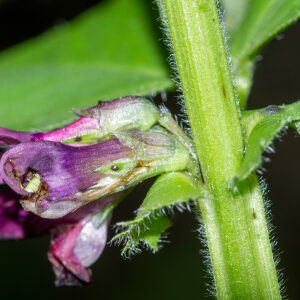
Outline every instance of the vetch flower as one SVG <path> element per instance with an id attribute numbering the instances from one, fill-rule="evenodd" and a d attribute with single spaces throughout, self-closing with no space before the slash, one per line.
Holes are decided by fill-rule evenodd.
<path id="1" fill-rule="evenodd" d="M 1 159 L 0 173 L 3 180 L 16 192 L 21 195 L 25 196 L 21 202 L 25 210 L 29 210 L 42 217 L 47 218 L 58 218 L 73 211 L 87 202 L 83 200 L 77 199 L 76 193 L 83 191 L 96 184 L 103 176 L 100 172 L 94 172 L 100 165 L 109 163 L 123 158 L 130 159 L 133 155 L 132 150 L 128 147 L 122 145 L 118 140 L 114 139 L 103 143 L 85 147 L 73 147 L 54 142 L 32 142 L 19 144 L 4 153 Z"/>
<path id="2" fill-rule="evenodd" d="M 45 218 L 59 218 L 94 200 L 109 194 L 123 190 L 146 178 L 166 172 L 186 169 L 190 160 L 189 152 L 179 141 L 161 127 L 155 126 L 146 133 L 138 130 L 119 132 L 115 133 L 116 138 L 98 144 L 82 147 L 73 147 L 59 143 L 46 141 L 22 143 L 15 146 L 5 152 L 0 161 L 0 174 L 2 178 L 14 191 L 23 196 L 21 203 L 25 209 Z"/>
<path id="3" fill-rule="evenodd" d="M 89 266 L 97 260 L 104 248 L 111 211 L 115 206 L 122 191 L 137 184 L 144 179 L 168 172 L 186 170 L 193 172 L 195 166 L 187 140 L 178 125 L 157 108 L 147 99 L 140 97 L 125 97 L 109 102 L 100 102 L 96 106 L 75 111 L 79 119 L 63 128 L 45 133 L 21 132 L 0 128 L 0 183 L 8 184 L 0 192 L 0 239 L 16 239 L 51 232 L 51 245 L 48 256 L 56 276 L 56 285 L 71 285 L 91 282 Z M 8 192 L 8 185 L 12 190 Z"/>

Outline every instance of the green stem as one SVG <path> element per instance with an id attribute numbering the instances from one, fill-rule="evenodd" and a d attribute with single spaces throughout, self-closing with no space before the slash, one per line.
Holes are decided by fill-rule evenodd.
<path id="1" fill-rule="evenodd" d="M 233 195 L 228 186 L 240 168 L 244 150 L 242 128 L 228 64 L 224 42 L 215 0 L 157 0 L 172 44 L 175 58 L 198 158 L 200 162 L 205 182 L 212 195 L 210 199 L 199 200 L 200 207 L 209 249 L 216 292 L 219 299 L 281 299 L 280 291 L 266 223 L 262 196 L 256 176 L 253 174 L 251 178 L 241 184 L 239 195 Z"/>

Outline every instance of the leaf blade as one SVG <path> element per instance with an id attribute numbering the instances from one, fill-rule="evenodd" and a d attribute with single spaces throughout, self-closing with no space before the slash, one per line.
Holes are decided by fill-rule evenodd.
<path id="1" fill-rule="evenodd" d="M 153 33 L 151 22 L 147 13 L 147 6 L 146 2 L 135 0 L 113 0 L 89 10 L 69 23 L 52 29 L 41 36 L 0 53 L 0 76 L 1 84 L 0 89 L 1 109 L 0 114 L 1 126 L 8 127 L 18 130 L 49 130 L 73 120 L 73 116 L 69 113 L 74 106 L 83 107 L 96 104 L 98 99 L 107 100 L 128 95 L 145 95 L 172 87 L 168 72 Z"/>
<path id="2" fill-rule="evenodd" d="M 136 218 L 132 221 L 122 222 L 118 224 L 119 227 L 125 230 L 114 237 L 113 240 L 125 240 L 125 245 L 122 251 L 122 255 L 130 255 L 136 252 L 139 243 L 145 244 L 154 252 L 159 249 L 159 242 L 161 234 L 171 225 L 170 222 L 166 216 L 166 212 L 173 209 L 176 205 L 180 205 L 179 209 L 183 208 L 181 203 L 186 203 L 191 200 L 196 200 L 197 198 L 206 196 L 206 191 L 202 185 L 194 178 L 185 173 L 175 172 L 162 175 L 157 179 L 148 192 L 147 195 L 138 211 Z"/>
<path id="3" fill-rule="evenodd" d="M 288 26 L 300 18 L 300 2 L 297 0 L 284 0 L 280 1 L 274 0 L 244 0 L 248 7 L 247 12 L 242 11 L 243 15 L 243 19 L 240 23 L 234 25 L 239 25 L 236 30 L 229 28 L 232 35 L 230 41 L 231 52 L 232 56 L 233 73 L 235 74 L 237 91 L 240 99 L 240 107 L 244 110 L 251 87 L 256 56 L 264 45 Z M 234 11 L 234 5 L 226 5 L 230 11 L 229 15 L 232 15 Z M 226 0 L 225 3 L 227 2 L 231 3 L 231 0 Z"/>
<path id="4" fill-rule="evenodd" d="M 251 0 L 242 0 L 238 1 L 232 0 L 222 0 L 222 4 L 224 9 L 225 16 L 225 20 L 226 28 L 230 35 L 233 35 L 234 33 L 238 28 L 238 27 L 243 20 L 247 12 L 248 7 Z"/>
<path id="5" fill-rule="evenodd" d="M 286 126 L 294 127 L 298 130 L 297 126 L 300 119 L 300 101 L 289 105 L 277 106 L 269 106 L 264 109 L 262 109 L 251 111 L 244 111 L 242 119 L 245 127 L 246 139 L 246 152 L 240 170 L 235 178 L 235 182 L 245 180 L 252 172 L 259 167 L 262 161 L 262 155 L 272 141 L 281 130 Z"/>
<path id="6" fill-rule="evenodd" d="M 280 1 L 272 0 L 252 0 L 250 3 L 248 12 L 240 26 L 232 38 L 232 55 L 239 60 L 246 58 L 244 57 L 251 58 L 256 54 L 258 49 L 262 47 L 264 44 L 289 25 L 300 17 L 300 3 L 296 0 L 284 0 Z"/>
<path id="7" fill-rule="evenodd" d="M 203 195 L 203 190 L 199 190 L 199 185 L 198 180 L 184 173 L 175 172 L 162 175 L 157 179 L 148 192 L 138 212 L 138 216 L 140 216 L 151 213 L 153 211 L 161 209 L 165 207 L 172 206 L 184 202 L 188 201 L 188 199 L 195 199 Z"/>

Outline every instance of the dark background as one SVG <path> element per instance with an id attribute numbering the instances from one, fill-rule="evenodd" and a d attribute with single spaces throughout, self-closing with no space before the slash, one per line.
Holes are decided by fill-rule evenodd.
<path id="1" fill-rule="evenodd" d="M 130 260 L 123 260 L 120 255 L 120 248 L 113 246 L 107 247 L 99 260 L 93 267 L 94 283 L 87 287 L 55 288 L 53 284 L 54 277 L 46 256 L 49 244 L 49 236 L 21 241 L 2 241 L 0 248 L 0 298 L 5 299 L 84 299 L 186 299 L 210 297 L 207 291 L 207 284 L 211 285 L 203 263 L 203 256 L 199 253 L 203 248 L 197 238 L 197 223 L 189 213 L 177 213 L 175 225 L 169 231 L 169 241 L 159 253 L 154 255 L 144 252 Z M 300 249 L 299 238 L 300 221 L 299 188 L 299 164 L 300 144 L 290 129 L 287 135 L 275 142 L 276 154 L 268 155 L 273 161 L 264 165 L 267 170 L 263 175 L 268 185 L 268 197 L 271 201 L 271 211 L 275 228 L 275 236 L 278 242 L 277 251 L 280 255 L 279 269 L 283 269 L 283 279 L 287 288 L 286 295 L 291 299 L 298 299 L 300 295 L 299 290 Z M 272 104 L 290 103 L 300 98 L 300 21 L 287 30 L 264 49 L 262 59 L 257 65 L 254 84 L 249 103 L 249 108 L 257 108 Z M 35 36 L 47 29 L 62 22 L 66 22 L 84 10 L 101 1 L 63 0 L 0 0 L 0 50 Z M 132 212 L 142 200 L 151 182 L 146 182 L 139 186 L 133 194 L 117 210 L 113 221 L 128 219 L 132 217 Z M 167 104 L 173 111 L 177 111 L 174 95 L 169 95 Z"/>

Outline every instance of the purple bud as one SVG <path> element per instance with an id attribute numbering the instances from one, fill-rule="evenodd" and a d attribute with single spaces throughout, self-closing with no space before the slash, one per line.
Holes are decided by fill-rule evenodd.
<path id="1" fill-rule="evenodd" d="M 128 130 L 138 128 L 141 130 L 148 130 L 157 121 L 159 114 L 158 109 L 148 100 L 144 98 L 131 96 L 118 99 L 108 102 L 103 102 L 99 101 L 98 105 L 85 109 L 74 109 L 75 113 L 81 117 L 76 121 L 60 129 L 54 131 L 43 133 L 35 132 L 20 132 L 3 128 L 0 127 L 0 146 L 10 146 L 25 142 L 34 141 L 48 141 L 61 142 L 78 146 L 97 143 L 106 136 L 111 134 L 115 131 L 122 130 Z"/>
<path id="2" fill-rule="evenodd" d="M 101 130 L 105 132 L 109 133 L 119 130 L 125 130 L 138 129 L 144 131 L 149 129 L 157 122 L 159 115 L 159 111 L 156 106 L 151 103 L 148 99 L 136 96 L 128 96 L 107 102 L 99 101 L 98 105 L 85 109 L 74 109 L 74 112 L 79 116 L 93 118 L 99 121 Z"/>

